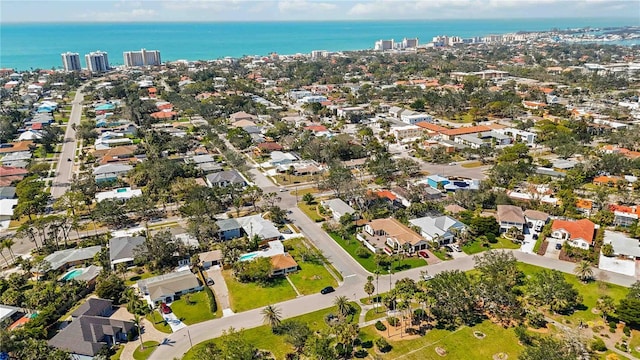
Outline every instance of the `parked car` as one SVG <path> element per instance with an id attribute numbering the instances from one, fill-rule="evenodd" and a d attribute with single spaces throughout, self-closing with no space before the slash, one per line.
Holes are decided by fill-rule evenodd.
<path id="1" fill-rule="evenodd" d="M 160 309 L 163 314 L 168 314 L 172 312 L 171 308 L 165 303 L 161 303 L 160 308 Z"/>
<path id="2" fill-rule="evenodd" d="M 422 257 L 426 259 L 427 258 L 429 258 L 429 256 L 427 252 L 425 251 L 419 251 L 418 253 L 420 257 Z"/>
<path id="3" fill-rule="evenodd" d="M 286 192 L 286 188 L 280 188 L 279 191 L 282 192 Z"/>
<path id="4" fill-rule="evenodd" d="M 561 250 L 562 248 L 562 244 L 560 243 L 556 243 L 555 247 L 557 251 L 558 250 Z"/>
<path id="5" fill-rule="evenodd" d="M 327 294 L 335 291 L 334 287 L 328 286 L 324 288 L 320 291 L 321 293 L 322 294 Z"/>
<path id="6" fill-rule="evenodd" d="M 422 275 L 422 279 L 426 281 L 428 281 L 434 278 L 432 275 L 426 273 Z"/>
<path id="7" fill-rule="evenodd" d="M 460 247 L 456 244 L 451 244 L 447 245 L 451 250 L 457 252 L 461 252 L 461 251 Z"/>
<path id="8" fill-rule="evenodd" d="M 207 285 L 212 285 L 214 284 L 214 280 L 210 277 L 209 276 L 206 280 Z"/>

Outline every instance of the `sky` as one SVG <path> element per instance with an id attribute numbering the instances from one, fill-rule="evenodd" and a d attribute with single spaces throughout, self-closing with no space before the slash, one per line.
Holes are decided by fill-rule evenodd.
<path id="1" fill-rule="evenodd" d="M 278 0 L 183 0 L 179 1 L 149 0 L 83 0 L 69 1 L 53 0 L 43 1 L 21 0 L 0 0 L 0 23 L 47 22 L 180 22 L 259 21 L 362 20 L 437 19 L 563 18 L 612 18 L 616 17 L 637 19 L 640 26 L 640 0 Z"/>

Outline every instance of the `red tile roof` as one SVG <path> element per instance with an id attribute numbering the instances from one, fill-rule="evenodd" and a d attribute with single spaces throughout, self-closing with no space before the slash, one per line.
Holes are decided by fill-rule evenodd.
<path id="1" fill-rule="evenodd" d="M 274 151 L 278 151 L 283 149 L 283 148 L 280 144 L 273 142 L 264 142 L 258 144 L 257 147 L 262 150 Z"/>
<path id="2" fill-rule="evenodd" d="M 388 190 L 387 190 L 376 191 L 376 195 L 381 198 L 386 198 L 391 201 L 395 201 L 397 198 L 397 196 L 390 191 Z"/>
<path id="3" fill-rule="evenodd" d="M 160 111 L 158 112 L 152 113 L 150 116 L 156 119 L 171 119 L 176 116 L 177 116 L 177 112 L 170 111 L 166 112 L 164 111 Z"/>
<path id="4" fill-rule="evenodd" d="M 638 215 L 640 218 L 640 206 L 626 206 L 614 204 L 609 205 L 609 210 L 613 212 L 619 212 Z"/>
<path id="5" fill-rule="evenodd" d="M 430 131 L 438 132 L 442 132 L 448 130 L 448 129 L 439 125 L 426 122 L 417 122 L 419 123 L 414 124 L 422 128 L 426 129 Z"/>
<path id="6" fill-rule="evenodd" d="M 591 221 L 587 219 L 583 219 L 575 221 L 559 220 L 555 220 L 552 225 L 552 230 L 563 230 L 569 233 L 570 240 L 573 240 L 581 238 L 590 244 L 593 244 L 595 233 L 595 224 Z"/>
<path id="7" fill-rule="evenodd" d="M 0 169 L 0 177 L 13 176 L 25 175 L 29 172 L 27 170 L 23 168 L 13 167 L 1 166 Z"/>
<path id="8" fill-rule="evenodd" d="M 303 129 L 308 130 L 309 130 L 313 132 L 325 132 L 329 130 L 324 126 L 322 125 L 313 125 L 311 126 L 307 126 Z"/>
<path id="9" fill-rule="evenodd" d="M 442 132 L 444 135 L 451 136 L 455 136 L 483 132 L 492 130 L 489 127 L 481 125 L 477 125 L 479 126 L 464 127 L 453 129 L 449 129 Z"/>

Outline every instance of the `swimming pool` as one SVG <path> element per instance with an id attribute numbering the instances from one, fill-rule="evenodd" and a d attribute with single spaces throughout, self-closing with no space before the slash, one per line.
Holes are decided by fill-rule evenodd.
<path id="1" fill-rule="evenodd" d="M 244 254 L 239 257 L 239 261 L 245 261 L 250 260 L 256 257 L 258 254 L 257 252 L 254 252 L 250 253 Z"/>
<path id="2" fill-rule="evenodd" d="M 60 280 L 64 281 L 68 281 L 73 279 L 78 276 L 82 274 L 85 271 L 82 269 L 75 269 L 66 273 Z"/>

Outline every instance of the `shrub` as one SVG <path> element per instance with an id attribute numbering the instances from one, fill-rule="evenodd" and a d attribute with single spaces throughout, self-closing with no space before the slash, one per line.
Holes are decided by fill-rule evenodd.
<path id="1" fill-rule="evenodd" d="M 625 335 L 625 336 L 630 337 L 631 335 L 631 330 L 629 326 L 627 325 L 625 325 L 623 329 L 623 331 Z"/>
<path id="2" fill-rule="evenodd" d="M 375 344 L 379 351 L 385 353 L 390 351 L 391 349 L 391 345 L 383 338 L 381 337 L 375 340 Z"/>
<path id="3" fill-rule="evenodd" d="M 368 349 L 373 347 L 373 342 L 370 340 L 366 341 L 365 341 L 361 343 L 362 348 Z"/>
<path id="4" fill-rule="evenodd" d="M 529 334 L 524 326 L 520 325 L 515 328 L 515 333 L 518 339 L 523 345 L 528 346 L 526 345 L 531 345 L 532 341 L 532 336 Z"/>
<path id="5" fill-rule="evenodd" d="M 425 317 L 426 316 L 426 312 L 422 309 L 418 308 L 419 309 L 415 309 L 413 313 L 414 317 L 417 318 L 421 319 Z"/>
<path id="6" fill-rule="evenodd" d="M 359 359 L 366 358 L 368 356 L 368 352 L 362 348 L 354 353 L 354 357 Z"/>
<path id="7" fill-rule="evenodd" d="M 547 322 L 546 321 L 544 315 L 540 312 L 536 311 L 532 311 L 527 314 L 527 319 L 531 327 L 536 328 L 541 328 L 545 326 Z"/>
<path id="8" fill-rule="evenodd" d="M 489 242 L 489 243 L 494 244 L 498 242 L 498 240 L 494 234 L 492 233 L 487 233 L 486 236 Z"/>
<path id="9" fill-rule="evenodd" d="M 364 259 L 368 258 L 371 256 L 371 252 L 365 248 L 361 246 L 357 248 L 355 252 L 356 256 L 357 256 Z"/>
<path id="10" fill-rule="evenodd" d="M 389 317 L 388 316 L 387 321 L 391 326 L 397 327 L 398 326 L 400 322 L 398 318 L 394 317 Z"/>
<path id="11" fill-rule="evenodd" d="M 387 328 L 382 322 L 378 320 L 375 324 L 375 328 L 380 331 L 383 331 L 387 329 Z"/>
<path id="12" fill-rule="evenodd" d="M 617 326 L 617 323 L 614 321 L 610 321 L 608 324 L 610 329 L 611 329 L 615 330 Z"/>
<path id="13" fill-rule="evenodd" d="M 210 286 L 204 286 L 204 290 L 207 295 L 210 310 L 212 313 L 216 313 L 217 309 L 217 303 L 214 295 L 212 291 L 209 287 Z"/>
<path id="14" fill-rule="evenodd" d="M 594 351 L 602 352 L 607 350 L 607 348 L 604 342 L 601 338 L 597 337 L 595 337 L 593 341 L 591 343 L 591 350 Z"/>

